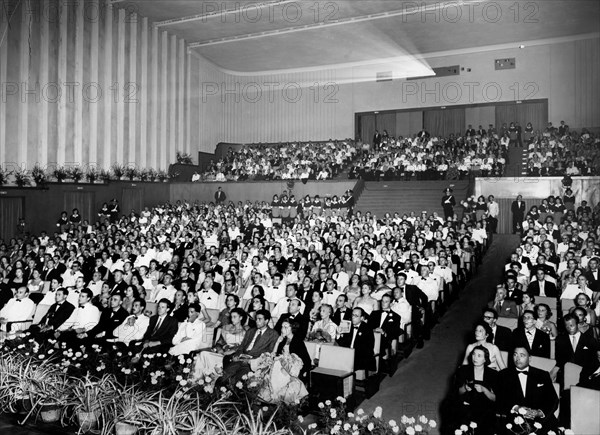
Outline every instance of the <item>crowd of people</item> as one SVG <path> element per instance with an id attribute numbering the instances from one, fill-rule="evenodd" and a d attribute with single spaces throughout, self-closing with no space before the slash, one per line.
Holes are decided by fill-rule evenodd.
<path id="1" fill-rule="evenodd" d="M 558 428 L 559 422 L 555 414 L 558 409 L 560 395 L 560 425 L 569 427 L 569 397 L 564 377 L 566 362 L 580 366 L 579 386 L 600 390 L 600 345 L 599 341 L 600 289 L 600 214 L 582 201 L 575 211 L 573 205 L 567 213 L 547 207 L 541 214 L 534 205 L 524 218 L 526 205 L 520 195 L 513 203 L 513 230 L 521 236 L 520 244 L 505 262 L 503 278 L 496 286 L 493 298 L 483 309 L 482 316 L 474 327 L 473 342 L 467 347 L 462 365 L 457 371 L 453 393 L 458 424 L 476 422 L 481 434 L 502 433 L 506 424 L 513 425 L 516 416 L 525 417 L 546 432 Z M 546 370 L 531 365 L 531 357 L 547 358 L 551 361 Z M 558 194 L 543 201 L 553 205 Z M 555 391 L 553 382 L 559 383 L 559 395 Z"/>
<path id="2" fill-rule="evenodd" d="M 600 173 L 600 138 L 584 129 L 579 133 L 570 129 L 562 120 L 558 128 L 549 123 L 543 132 L 538 130 L 527 141 L 527 174 L 534 176 L 561 176 L 566 175 L 575 176 L 596 175 Z"/>
<path id="3" fill-rule="evenodd" d="M 294 389 L 269 390 L 272 399 L 295 400 L 306 393 L 307 374 L 315 362 L 308 356 L 305 341 L 355 348 L 354 370 L 375 371 L 374 334 L 381 334 L 380 372 L 392 372 L 397 351 L 415 345 L 420 348 L 429 337 L 445 297 L 465 281 L 486 243 L 473 238 L 475 227 L 468 217 L 449 216 L 446 220 L 435 214 L 373 216 L 369 213 L 348 213 L 349 208 L 334 211 L 316 203 L 317 198 L 306 198 L 300 214 L 281 222 L 259 203 L 190 203 L 179 201 L 128 215 L 101 212 L 93 225 L 74 211 L 71 218 L 63 216 L 53 236 L 45 233 L 0 244 L 0 318 L 2 340 L 12 338 L 26 328 L 35 338 L 53 338 L 75 350 L 96 345 L 108 352 L 130 350 L 133 365 L 147 352 L 164 352 L 173 356 L 195 354 L 195 376 L 214 374 L 223 382 L 236 382 L 249 371 L 268 362 L 294 381 Z"/>
<path id="4" fill-rule="evenodd" d="M 362 157 L 350 170 L 349 179 L 362 178 L 369 181 L 392 180 L 408 180 L 465 179 L 474 171 L 483 176 L 502 176 L 506 164 L 508 143 L 498 138 L 490 125 L 490 133 L 486 130 L 475 131 L 470 125 L 465 134 L 451 134 L 446 138 L 432 136 L 425 128 L 412 138 L 392 137 L 384 130 L 383 134 L 376 132 L 371 146 L 363 149 Z"/>
<path id="5" fill-rule="evenodd" d="M 211 162 L 206 171 L 201 174 L 195 173 L 192 181 L 210 181 L 223 182 L 227 181 L 268 180 L 326 180 L 334 178 L 354 159 L 358 151 L 355 141 L 348 139 L 344 141 L 331 140 L 323 143 L 303 142 L 283 143 L 278 145 L 252 144 L 242 146 L 237 152 L 230 148 L 225 156 L 215 162 Z"/>

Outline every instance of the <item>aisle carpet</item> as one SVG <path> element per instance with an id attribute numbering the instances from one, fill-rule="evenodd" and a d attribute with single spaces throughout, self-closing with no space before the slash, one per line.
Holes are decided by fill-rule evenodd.
<path id="1" fill-rule="evenodd" d="M 494 291 L 495 284 L 501 280 L 503 262 L 518 245 L 519 241 L 518 236 L 508 235 L 495 235 L 494 240 L 476 274 L 469 282 L 432 331 L 432 336 L 423 349 L 413 351 L 409 358 L 401 361 L 394 376 L 385 378 L 378 393 L 360 406 L 366 411 L 372 411 L 378 406 L 383 407 L 383 416 L 385 420 L 394 419 L 398 422 L 403 415 L 410 416 L 424 415 L 437 421 L 440 434 L 453 434 L 455 429 L 444 426 L 448 419 L 444 414 L 448 407 L 444 404 L 456 368 L 461 364 L 467 344 L 473 341 L 472 330 L 474 322 L 480 318 L 482 307 L 487 303 Z"/>

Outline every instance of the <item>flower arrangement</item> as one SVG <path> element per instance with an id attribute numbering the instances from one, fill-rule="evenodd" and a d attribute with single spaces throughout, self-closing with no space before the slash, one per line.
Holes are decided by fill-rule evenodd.
<path id="1" fill-rule="evenodd" d="M 41 187 L 45 185 L 47 181 L 47 175 L 44 169 L 38 164 L 36 164 L 33 168 L 31 172 L 31 175 L 36 185 Z"/>
<path id="2" fill-rule="evenodd" d="M 125 172 L 125 167 L 117 163 L 115 163 L 111 166 L 111 170 L 116 179 L 119 180 L 124 176 Z"/>
<path id="3" fill-rule="evenodd" d="M 134 179 L 134 178 L 139 177 L 140 172 L 134 167 L 133 166 L 129 166 L 125 168 L 124 173 L 127 178 L 131 181 L 135 180 Z"/>
<path id="4" fill-rule="evenodd" d="M 182 164 L 193 164 L 192 158 L 190 154 L 184 153 L 180 151 L 177 151 L 176 155 L 177 163 Z"/>
<path id="5" fill-rule="evenodd" d="M 321 411 L 321 415 L 317 423 L 314 423 L 308 426 L 309 434 L 329 433 L 343 435 L 353 435 L 367 433 L 379 435 L 390 435 L 394 434 L 411 435 L 419 434 L 426 435 L 433 429 L 437 427 L 436 421 L 429 419 L 425 416 L 419 416 L 418 418 L 402 416 L 399 423 L 394 420 L 387 421 L 383 420 L 383 411 L 381 407 L 376 407 L 372 414 L 366 414 L 361 408 L 354 413 L 346 411 L 346 400 L 342 397 L 337 397 L 335 401 L 328 400 L 317 404 Z"/>
<path id="6" fill-rule="evenodd" d="M 0 186 L 4 184 L 8 181 L 8 177 L 11 173 L 10 171 L 6 171 L 4 168 L 0 167 Z"/>
<path id="7" fill-rule="evenodd" d="M 105 182 L 107 182 L 111 180 L 111 175 L 110 171 L 106 170 L 101 170 L 99 173 L 99 178 Z"/>
<path id="8" fill-rule="evenodd" d="M 90 166 L 92 167 L 89 167 L 86 173 L 86 177 L 87 179 L 90 183 L 94 183 L 99 177 L 100 179 L 100 174 L 96 167 Z"/>
<path id="9" fill-rule="evenodd" d="M 25 170 L 20 168 L 13 171 L 13 173 L 17 186 L 20 187 L 29 186 L 31 181 L 28 172 Z"/>
<path id="10" fill-rule="evenodd" d="M 69 178 L 70 178 L 76 183 L 77 183 L 83 178 L 84 174 L 83 170 L 78 166 L 73 166 L 68 170 Z"/>
<path id="11" fill-rule="evenodd" d="M 517 407 L 510 412 L 513 414 L 511 422 L 506 423 L 505 427 L 511 432 L 518 435 L 537 435 L 542 428 L 542 424 L 526 417 L 526 408 L 522 407 Z M 469 425 L 464 424 L 455 430 L 455 435 L 476 435 L 478 425 L 474 422 L 470 422 Z M 570 428 L 559 427 L 557 432 L 550 430 L 544 433 L 548 435 L 576 435 Z"/>
<path id="12" fill-rule="evenodd" d="M 160 181 L 164 182 L 165 181 L 169 178 L 169 176 L 167 172 L 163 170 L 159 170 L 157 173 L 157 177 Z"/>
<path id="13" fill-rule="evenodd" d="M 69 173 L 67 169 L 62 166 L 58 166 L 53 170 L 52 174 L 54 178 L 56 178 L 57 182 L 61 183 L 68 177 Z"/>

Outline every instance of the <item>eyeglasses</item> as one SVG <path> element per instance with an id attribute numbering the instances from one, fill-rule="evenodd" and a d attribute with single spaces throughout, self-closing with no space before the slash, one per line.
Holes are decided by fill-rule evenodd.
<path id="1" fill-rule="evenodd" d="M 484 316 L 482 317 L 486 320 L 492 320 L 495 318 L 492 316 Z"/>

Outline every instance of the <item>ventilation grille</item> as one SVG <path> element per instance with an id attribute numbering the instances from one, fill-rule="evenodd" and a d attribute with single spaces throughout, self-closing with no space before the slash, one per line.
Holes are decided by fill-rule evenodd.
<path id="1" fill-rule="evenodd" d="M 460 65 L 452 65 L 454 66 L 437 67 L 432 69 L 436 76 L 432 76 L 412 77 L 406 80 L 421 80 L 435 78 L 460 75 Z"/>
<path id="2" fill-rule="evenodd" d="M 496 59 L 495 62 L 495 70 L 499 70 L 514 69 L 516 68 L 516 62 L 515 58 L 506 58 L 504 59 Z"/>

